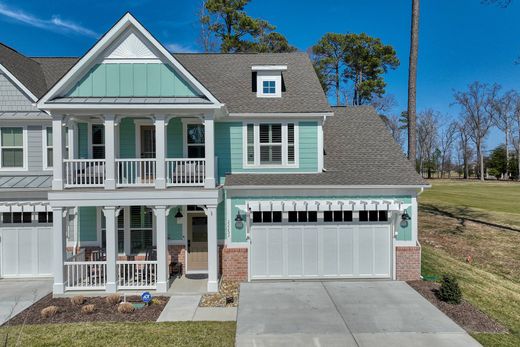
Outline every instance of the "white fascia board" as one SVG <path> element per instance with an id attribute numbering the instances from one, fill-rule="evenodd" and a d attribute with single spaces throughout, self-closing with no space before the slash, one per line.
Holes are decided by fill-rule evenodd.
<path id="1" fill-rule="evenodd" d="M 23 84 L 5 67 L 1 64 L 0 65 L 0 71 L 3 73 L 21 89 L 33 102 L 37 102 L 37 98 L 30 90 L 26 88 L 24 84 Z"/>
<path id="2" fill-rule="evenodd" d="M 287 70 L 287 65 L 253 65 L 252 67 L 252 71 L 283 71 Z"/>
<path id="3" fill-rule="evenodd" d="M 100 104 L 85 104 L 77 103 L 79 104 L 61 103 L 51 103 L 44 106 L 46 110 L 52 111 L 55 110 L 75 112 L 73 111 L 82 109 L 99 111 L 108 110 L 118 110 L 122 111 L 127 110 L 148 110 L 177 111 L 185 109 L 188 110 L 195 110 L 199 109 L 204 110 L 217 110 L 222 108 L 224 104 L 178 104 L 180 105 L 172 104 Z"/>
<path id="4" fill-rule="evenodd" d="M 166 48 L 151 35 L 149 31 L 144 28 L 130 13 L 126 13 L 90 50 L 38 101 L 37 107 L 41 109 L 50 109 L 47 101 L 55 97 L 65 86 L 66 88 L 69 81 L 78 74 L 82 73 L 89 67 L 89 63 L 95 59 L 97 55 L 109 46 L 117 37 L 120 34 L 129 27 L 132 26 L 144 36 L 163 56 L 167 58 L 170 63 L 183 75 L 213 103 L 220 105 L 220 102 L 192 75 L 180 64 Z"/>
<path id="5" fill-rule="evenodd" d="M 257 117 L 266 118 L 317 118 L 328 117 L 333 116 L 334 112 L 321 112 L 323 113 L 315 112 L 311 112 L 307 113 L 303 112 L 287 112 L 285 113 L 229 113 L 229 117 L 240 118 L 253 118 Z"/>
<path id="6" fill-rule="evenodd" d="M 253 185 L 249 186 L 243 185 L 245 186 L 225 186 L 225 190 L 242 190 L 246 189 L 250 190 L 283 189 L 294 189 L 298 190 L 303 189 L 418 189 L 431 188 L 431 185 L 292 185 L 275 185 L 271 186 L 265 185 Z"/>

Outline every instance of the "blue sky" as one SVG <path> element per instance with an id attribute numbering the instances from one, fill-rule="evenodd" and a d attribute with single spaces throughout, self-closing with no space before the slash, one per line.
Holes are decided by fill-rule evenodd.
<path id="1" fill-rule="evenodd" d="M 500 83 L 505 89 L 520 88 L 520 66 L 513 63 L 520 55 L 520 4 L 516 1 L 506 9 L 495 6 L 481 4 L 480 0 L 436 0 L 421 2 L 420 46 L 418 78 L 418 110 L 432 108 L 442 113 L 447 118 L 458 115 L 458 107 L 450 106 L 453 101 L 453 90 L 461 90 L 475 80 L 490 83 Z M 130 11 L 164 44 L 175 51 L 196 51 L 201 50 L 197 43 L 198 27 L 196 14 L 201 2 L 196 0 L 133 0 L 111 1 L 78 0 L 30 1 L 0 0 L 0 41 L 28 55 L 37 56 L 80 56 L 126 11 Z M 326 32 L 363 32 L 381 38 L 384 43 L 392 45 L 396 50 L 402 65 L 396 70 L 389 72 L 385 78 L 388 84 L 387 92 L 394 95 L 398 103 L 394 110 L 396 114 L 405 109 L 407 100 L 407 61 L 409 50 L 410 0 L 335 1 L 329 0 L 313 1 L 253 0 L 246 9 L 250 15 L 265 19 L 277 26 L 277 30 L 285 35 L 291 44 L 305 51 L 311 46 Z M 502 135 L 494 130 L 488 139 L 488 149 L 502 141 Z"/>

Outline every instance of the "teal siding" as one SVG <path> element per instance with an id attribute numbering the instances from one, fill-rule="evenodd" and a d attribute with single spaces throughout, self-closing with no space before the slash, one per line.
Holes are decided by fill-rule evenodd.
<path id="1" fill-rule="evenodd" d="M 217 207 L 217 239 L 220 240 L 224 240 L 226 237 L 226 230 L 225 223 L 226 225 L 225 205 L 225 201 L 224 199 Z"/>
<path id="2" fill-rule="evenodd" d="M 86 123 L 78 123 L 78 150 L 79 158 L 82 159 L 87 159 L 88 157 L 88 124 Z"/>
<path id="3" fill-rule="evenodd" d="M 217 122 L 215 125 L 215 152 L 218 159 L 218 171 L 221 182 L 227 173 L 268 172 L 317 172 L 318 168 L 318 123 L 314 121 L 307 122 L 299 122 L 299 168 L 272 168 L 268 169 L 258 168 L 244 168 L 243 163 L 243 122 Z"/>
<path id="4" fill-rule="evenodd" d="M 167 130 L 167 156 L 170 158 L 183 158 L 183 129 L 181 120 L 178 118 L 174 118 L 168 123 Z"/>
<path id="5" fill-rule="evenodd" d="M 411 196 L 357 196 L 343 197 L 345 196 L 335 197 L 328 196 L 324 197 L 277 197 L 267 196 L 265 197 L 245 197 L 231 198 L 231 220 L 228 221 L 231 227 L 231 236 L 232 242 L 246 242 L 246 228 L 238 229 L 235 226 L 234 219 L 238 212 L 243 214 L 242 216 L 245 221 L 245 216 L 244 212 L 239 210 L 237 206 L 244 206 L 248 200 L 304 200 L 313 199 L 317 200 L 324 199 L 375 199 L 400 200 L 407 204 L 411 203 Z M 402 241 L 409 241 L 412 239 L 411 220 L 406 228 L 399 226 L 398 231 L 397 240 Z M 412 209 L 408 207 L 407 211 L 412 219 L 417 218 L 417 216 L 412 215 Z"/>
<path id="6" fill-rule="evenodd" d="M 172 209 L 169 214 L 168 217 L 167 225 L 168 231 L 168 236 L 169 240 L 171 240 L 178 241 L 183 240 L 183 235 L 182 224 L 178 224 L 176 219 L 175 216 L 177 209 Z"/>
<path id="7" fill-rule="evenodd" d="M 97 212 L 96 207 L 79 207 L 78 212 L 79 237 L 79 241 L 97 241 Z"/>
<path id="8" fill-rule="evenodd" d="M 194 97 L 200 94 L 194 89 L 172 68 L 165 64 L 127 63 L 119 64 L 97 64 L 65 95 L 73 97 Z"/>
<path id="9" fill-rule="evenodd" d="M 135 124 L 133 118 L 123 118 L 119 125 L 119 142 L 120 140 L 119 148 L 120 158 L 136 158 L 136 147 L 135 138 L 136 140 L 135 131 Z"/>

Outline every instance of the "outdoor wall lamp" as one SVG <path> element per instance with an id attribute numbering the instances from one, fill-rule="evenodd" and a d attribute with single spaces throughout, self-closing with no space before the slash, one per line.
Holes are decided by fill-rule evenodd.
<path id="1" fill-rule="evenodd" d="M 406 210 L 405 210 L 401 217 L 402 221 L 401 220 L 400 225 L 403 229 L 404 228 L 408 227 L 408 221 L 412 219 L 411 218 L 408 214 Z"/>
<path id="2" fill-rule="evenodd" d="M 178 219 L 183 218 L 183 214 L 181 212 L 179 207 L 178 210 L 176 214 L 175 213 L 175 218 Z"/>
<path id="3" fill-rule="evenodd" d="M 243 227 L 243 219 L 240 213 L 241 212 L 237 212 L 237 214 L 235 218 L 235 227 L 238 229 L 242 229 Z"/>

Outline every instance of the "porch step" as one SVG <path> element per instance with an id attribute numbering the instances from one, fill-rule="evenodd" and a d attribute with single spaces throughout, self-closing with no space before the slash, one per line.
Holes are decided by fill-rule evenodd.
<path id="1" fill-rule="evenodd" d="M 157 320 L 159 322 L 191 321 L 193 320 L 196 311 L 202 295 L 180 295 L 178 296 L 172 296 L 169 300 L 162 312 Z"/>

